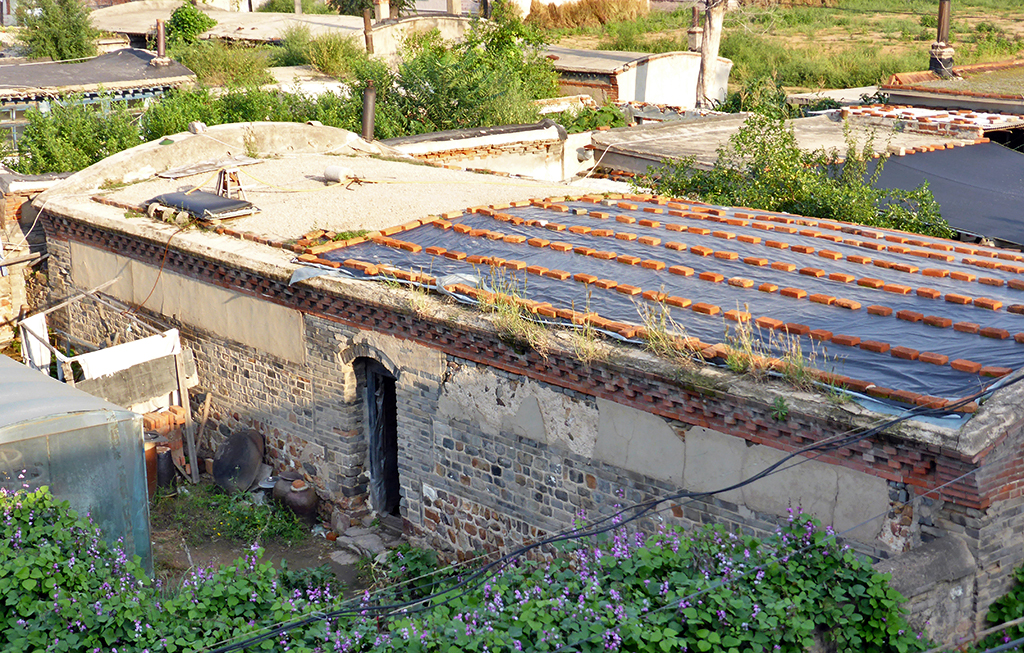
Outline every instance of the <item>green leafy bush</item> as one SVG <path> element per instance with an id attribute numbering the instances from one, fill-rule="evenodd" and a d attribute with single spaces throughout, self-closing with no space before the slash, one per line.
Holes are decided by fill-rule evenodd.
<path id="1" fill-rule="evenodd" d="M 45 113 L 33 108 L 26 115 L 28 123 L 18 143 L 19 159 L 10 166 L 19 172 L 29 174 L 75 171 L 89 166 L 115 153 L 142 143 L 138 131 L 123 103 L 103 99 L 100 103 L 85 104 L 83 96 L 70 96 L 49 102 L 49 111 Z"/>
<path id="2" fill-rule="evenodd" d="M 94 56 L 96 52 L 95 40 L 100 33 L 91 25 L 88 10 L 80 0 L 23 0 L 16 5 L 16 22 L 24 28 L 18 38 L 28 47 L 30 57 L 41 58 L 47 57 L 55 61 L 70 60 Z"/>
<path id="3" fill-rule="evenodd" d="M 561 554 L 547 563 L 516 561 L 487 578 L 386 618 L 369 613 L 370 593 L 328 619 L 305 618 L 328 613 L 343 605 L 317 571 L 304 574 L 315 583 L 306 587 L 294 572 L 277 573 L 254 544 L 244 558 L 218 569 L 196 568 L 177 588 L 157 588 L 117 544 L 107 545 L 96 529 L 43 489 L 33 493 L 0 493 L 0 531 L 9 545 L 0 549 L 0 648 L 11 653 L 111 651 L 122 653 L 197 651 L 264 633 L 285 621 L 303 624 L 257 646 L 262 650 L 378 652 L 607 650 L 637 652 L 752 650 L 803 653 L 819 640 L 840 650 L 910 653 L 925 649 L 925 641 L 910 631 L 900 612 L 901 597 L 864 561 L 835 542 L 831 532 L 805 516 L 794 514 L 772 535 L 761 540 L 706 526 L 690 535 L 669 527 L 647 537 L 619 525 L 607 537 L 566 543 Z M 433 568 L 430 554 L 408 548 L 391 559 L 393 582 Z"/>
<path id="4" fill-rule="evenodd" d="M 870 141 L 860 151 L 850 133 L 844 162 L 840 165 L 838 152 L 802 152 L 778 105 L 769 103 L 770 113 L 753 113 L 738 132 L 719 151 L 716 163 L 711 170 L 697 169 L 692 159 L 654 169 L 635 182 L 665 195 L 697 197 L 707 202 L 845 221 L 942 237 L 952 237 L 954 233 L 940 215 L 939 208 L 926 184 L 912 191 L 874 188 L 885 161 L 880 159 L 874 172 L 868 175 L 868 162 L 872 156 Z"/>
<path id="5" fill-rule="evenodd" d="M 256 11 L 261 12 L 284 13 L 294 13 L 294 0 L 268 0 L 257 7 Z M 302 10 L 303 14 L 334 14 L 338 12 L 327 5 L 319 0 L 301 0 Z"/>
<path id="6" fill-rule="evenodd" d="M 362 16 L 367 9 L 374 11 L 374 5 L 372 0 L 326 0 L 329 7 L 333 10 L 343 15 Z M 395 7 L 400 15 L 404 15 L 414 11 L 416 5 L 415 0 L 392 0 L 390 6 Z"/>
<path id="7" fill-rule="evenodd" d="M 1000 625 L 1024 617 L 1024 566 L 1016 568 L 1013 573 L 1016 581 L 1010 591 L 991 605 L 986 618 L 991 625 Z M 972 650 L 981 651 L 999 646 L 1014 640 L 1024 637 L 1024 626 L 1016 625 L 992 634 L 976 643 Z"/>
<path id="8" fill-rule="evenodd" d="M 576 112 L 568 111 L 549 116 L 564 127 L 568 133 L 580 133 L 595 130 L 599 127 L 620 127 L 625 126 L 625 114 L 613 105 L 606 105 L 596 109 L 586 109 Z"/>
<path id="9" fill-rule="evenodd" d="M 201 11 L 196 6 L 187 0 L 172 13 L 166 27 L 166 37 L 170 43 L 195 43 L 199 35 L 215 26 L 218 22 Z"/>
<path id="10" fill-rule="evenodd" d="M 275 48 L 271 54 L 271 64 L 275 66 L 296 66 L 309 64 L 309 45 L 311 38 L 309 28 L 304 25 L 290 25 L 284 29 L 279 47 Z"/>
<path id="11" fill-rule="evenodd" d="M 265 47 L 242 44 L 228 44 L 219 40 L 190 41 L 178 41 L 168 47 L 168 55 L 196 73 L 198 82 L 203 86 L 214 87 L 220 86 L 239 87 L 257 86 L 275 81 L 268 70 L 271 51 Z"/>
<path id="12" fill-rule="evenodd" d="M 338 79 L 350 79 L 355 69 L 356 62 L 366 59 L 365 51 L 358 47 L 354 40 L 339 33 L 328 33 L 309 40 L 307 50 L 309 63 L 317 70 Z"/>

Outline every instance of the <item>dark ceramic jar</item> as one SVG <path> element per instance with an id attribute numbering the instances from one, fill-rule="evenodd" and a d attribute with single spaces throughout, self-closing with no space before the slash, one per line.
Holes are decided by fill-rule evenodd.
<path id="1" fill-rule="evenodd" d="M 284 499 L 284 504 L 301 519 L 308 524 L 312 524 L 316 519 L 317 513 L 318 495 L 301 479 L 292 482 L 289 490 Z"/>
<path id="2" fill-rule="evenodd" d="M 290 470 L 281 473 L 273 489 L 272 495 L 277 501 L 284 502 L 286 497 L 290 490 L 293 481 L 301 479 L 301 475 L 296 471 Z"/>

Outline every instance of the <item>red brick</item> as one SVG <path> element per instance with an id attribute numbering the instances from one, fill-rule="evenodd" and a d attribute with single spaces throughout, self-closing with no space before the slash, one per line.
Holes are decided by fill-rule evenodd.
<path id="1" fill-rule="evenodd" d="M 696 234 L 701 235 L 709 235 L 711 232 L 711 230 L 706 228 L 700 227 L 691 227 L 693 226 L 687 228 L 687 232 Z"/>
<path id="2" fill-rule="evenodd" d="M 922 352 L 919 356 L 919 361 L 936 365 L 946 365 L 948 362 L 948 356 L 932 352 Z"/>
<path id="3" fill-rule="evenodd" d="M 618 292 L 631 296 L 636 295 L 641 293 L 641 288 L 627 284 L 620 284 L 614 289 Z"/>
<path id="4" fill-rule="evenodd" d="M 834 296 L 819 293 L 815 293 L 808 296 L 808 300 L 811 302 L 825 305 L 829 306 L 835 303 L 836 299 Z"/>
<path id="5" fill-rule="evenodd" d="M 974 305 L 980 308 L 996 311 L 1000 309 L 1003 305 L 1001 301 L 982 297 L 974 298 Z"/>
<path id="6" fill-rule="evenodd" d="M 778 249 L 789 249 L 789 244 L 785 242 L 779 241 L 769 240 L 764 241 L 765 246 Z"/>
<path id="7" fill-rule="evenodd" d="M 673 266 L 669 268 L 669 272 L 677 275 L 684 276 L 691 276 L 695 273 L 693 269 L 685 266 Z"/>
<path id="8" fill-rule="evenodd" d="M 707 247 L 701 246 L 690 246 L 690 252 L 699 256 L 707 257 L 713 254 L 713 250 Z"/>
<path id="9" fill-rule="evenodd" d="M 593 283 L 597 287 L 601 289 L 613 289 L 617 287 L 618 283 L 617 281 L 606 279 L 600 279 Z"/>
<path id="10" fill-rule="evenodd" d="M 549 244 L 549 248 L 555 251 L 561 252 L 565 252 L 569 251 L 573 249 L 573 245 L 569 243 L 559 242 L 553 242 Z"/>
<path id="11" fill-rule="evenodd" d="M 676 296 L 670 296 L 665 299 L 665 303 L 675 307 L 681 308 L 685 308 L 689 307 L 693 303 L 689 299 Z"/>
<path id="12" fill-rule="evenodd" d="M 797 253 L 810 254 L 814 252 L 815 248 L 811 246 L 801 245 L 791 245 L 790 250 Z"/>
<path id="13" fill-rule="evenodd" d="M 992 327 L 984 327 L 978 333 L 983 337 L 1002 340 L 1010 337 L 1009 332 L 1003 329 Z"/>
<path id="14" fill-rule="evenodd" d="M 654 270 L 658 271 L 663 269 L 667 266 L 664 262 L 655 260 L 645 260 L 641 262 L 641 267 L 648 269 Z"/>
<path id="15" fill-rule="evenodd" d="M 806 325 L 795 323 L 786 323 L 782 330 L 789 334 L 803 336 L 808 335 L 810 331 L 810 327 Z"/>
<path id="16" fill-rule="evenodd" d="M 565 280 L 571 277 L 571 273 L 567 271 L 552 269 L 544 273 L 544 277 L 545 276 L 559 280 Z"/>
<path id="17" fill-rule="evenodd" d="M 806 267 L 799 270 L 800 275 L 810 276 L 816 278 L 826 276 L 826 272 L 824 270 L 810 267 Z"/>
<path id="18" fill-rule="evenodd" d="M 923 317 L 923 321 L 926 325 L 942 328 L 949 328 L 952 324 L 952 320 L 948 318 L 931 315 Z"/>
<path id="19" fill-rule="evenodd" d="M 947 293 L 943 299 L 948 302 L 960 305 L 964 305 L 972 303 L 973 298 L 968 296 L 950 293 Z"/>
<path id="20" fill-rule="evenodd" d="M 615 231 L 608 229 L 593 229 L 590 235 L 597 237 L 611 237 L 615 235 Z"/>
<path id="21" fill-rule="evenodd" d="M 637 240 L 637 236 L 635 234 L 623 232 L 618 232 L 620 233 L 616 233 L 614 237 L 619 240 L 628 241 L 633 241 Z"/>
<path id="22" fill-rule="evenodd" d="M 798 299 L 802 299 L 807 296 L 808 293 L 804 290 L 796 288 L 784 288 L 779 291 L 781 295 L 792 298 Z"/>
<path id="23" fill-rule="evenodd" d="M 549 270 L 546 267 L 537 265 L 527 266 L 526 270 L 528 273 L 538 275 L 543 275 Z"/>
<path id="24" fill-rule="evenodd" d="M 729 310 L 724 313 L 724 318 L 736 322 L 749 322 L 751 318 L 751 314 L 748 312 L 736 310 Z"/>
<path id="25" fill-rule="evenodd" d="M 706 315 L 716 315 L 722 311 L 718 306 L 706 303 L 700 302 L 695 304 L 692 304 L 691 309 L 695 312 Z"/>
<path id="26" fill-rule="evenodd" d="M 949 271 L 944 269 L 925 268 L 920 272 L 924 276 L 939 278 L 944 278 L 949 276 Z"/>
<path id="27" fill-rule="evenodd" d="M 978 283 L 986 285 L 1001 287 L 1006 284 L 1003 279 L 995 278 L 982 277 L 978 279 Z"/>
<path id="28" fill-rule="evenodd" d="M 595 275 L 583 273 L 579 273 L 574 275 L 573 276 L 574 280 L 587 284 L 591 284 L 599 279 Z"/>
<path id="29" fill-rule="evenodd" d="M 629 265 L 638 265 L 641 261 L 640 257 L 629 255 L 619 255 L 616 259 L 618 262 Z"/>
<path id="30" fill-rule="evenodd" d="M 954 330 L 960 332 L 975 334 L 980 330 L 980 326 L 976 323 L 962 322 L 958 322 L 953 325 Z"/>
<path id="31" fill-rule="evenodd" d="M 896 318 L 914 323 L 922 321 L 924 316 L 920 313 L 912 311 L 906 310 L 901 310 L 896 313 Z"/>
<path id="32" fill-rule="evenodd" d="M 1013 304 L 1006 307 L 1007 312 L 1020 315 L 1024 315 L 1024 304 Z"/>
<path id="33" fill-rule="evenodd" d="M 738 253 L 726 251 L 714 251 L 714 257 L 719 259 L 728 260 L 737 260 L 739 257 Z"/>
<path id="34" fill-rule="evenodd" d="M 728 285 L 744 288 L 750 288 L 754 286 L 754 281 L 752 280 L 740 277 L 733 277 L 728 280 Z"/>
<path id="35" fill-rule="evenodd" d="M 772 293 L 778 291 L 778 286 L 771 283 L 766 282 L 758 286 L 758 290 L 762 292 Z"/>
<path id="36" fill-rule="evenodd" d="M 636 239 L 639 243 L 650 246 L 657 246 L 661 244 L 661 239 L 656 237 L 650 236 L 643 236 Z"/>
<path id="37" fill-rule="evenodd" d="M 761 244 L 761 238 L 756 236 L 752 236 L 743 234 L 739 234 L 737 237 L 738 241 L 751 244 Z"/>
<path id="38" fill-rule="evenodd" d="M 858 302 L 853 300 L 842 298 L 838 298 L 835 303 L 836 306 L 846 309 L 851 310 L 858 310 L 861 308 L 861 304 Z"/>
<path id="39" fill-rule="evenodd" d="M 959 371 L 971 374 L 977 374 L 982 370 L 983 364 L 964 359 L 957 359 L 950 362 L 951 367 Z"/>
<path id="40" fill-rule="evenodd" d="M 858 280 L 857 284 L 861 286 L 870 288 L 875 289 L 882 288 L 885 284 L 885 282 L 879 279 L 865 277 Z"/>
<path id="41" fill-rule="evenodd" d="M 976 279 L 976 275 L 969 273 L 957 271 L 951 271 L 949 276 L 953 279 L 963 281 L 972 282 Z"/>
<path id="42" fill-rule="evenodd" d="M 916 350 L 911 348 L 900 346 L 891 348 L 890 353 L 892 357 L 907 360 L 917 360 L 919 356 L 919 352 Z"/>
<path id="43" fill-rule="evenodd" d="M 847 255 L 846 260 L 852 263 L 861 264 L 867 264 L 871 263 L 872 259 L 868 257 L 857 255 Z"/>
<path id="44" fill-rule="evenodd" d="M 918 295 L 927 299 L 937 299 L 941 297 L 942 293 L 938 290 L 927 288 L 921 287 L 923 288 L 918 288 L 916 292 Z"/>
<path id="45" fill-rule="evenodd" d="M 600 260 L 610 260 L 614 259 L 618 256 L 616 252 L 606 251 L 596 251 L 591 254 L 591 256 Z"/>
<path id="46" fill-rule="evenodd" d="M 1016 279 L 1010 279 L 1007 283 L 1009 287 L 1015 290 L 1024 290 L 1024 280 Z"/>
<path id="47" fill-rule="evenodd" d="M 783 262 L 774 262 L 771 264 L 771 268 L 776 270 L 788 272 L 792 272 L 796 269 L 796 265 L 791 263 Z"/>
<path id="48" fill-rule="evenodd" d="M 849 283 L 853 282 L 857 278 L 853 275 L 844 273 L 832 273 L 828 275 L 829 280 L 836 281 L 843 283 Z"/>
<path id="49" fill-rule="evenodd" d="M 776 330 L 781 329 L 784 325 L 783 321 L 772 318 L 763 316 L 755 319 L 754 322 L 758 327 Z"/>
<path id="50" fill-rule="evenodd" d="M 862 341 L 859 348 L 877 353 L 886 353 L 890 348 L 890 344 L 878 341 Z"/>
<path id="51" fill-rule="evenodd" d="M 892 315 L 893 309 L 889 307 L 885 306 L 877 305 L 871 305 L 866 309 L 869 314 L 874 315 L 885 317 Z"/>
<path id="52" fill-rule="evenodd" d="M 990 377 L 1000 377 L 1011 373 L 1012 369 L 1004 367 L 987 366 L 980 369 L 980 375 Z"/>
<path id="53" fill-rule="evenodd" d="M 860 345 L 860 337 L 838 334 L 831 337 L 831 342 L 837 345 L 854 347 Z"/>
<path id="54" fill-rule="evenodd" d="M 699 279 L 710 282 L 715 283 L 721 282 L 725 278 L 722 274 L 713 272 L 705 271 L 706 272 L 701 272 L 698 276 Z"/>
<path id="55" fill-rule="evenodd" d="M 890 293 L 905 295 L 910 293 L 914 290 L 911 287 L 899 284 L 886 284 L 881 288 L 886 292 L 892 292 Z"/>
<path id="56" fill-rule="evenodd" d="M 810 330 L 809 336 L 814 340 L 823 341 L 830 341 L 833 335 L 830 331 L 820 329 Z"/>

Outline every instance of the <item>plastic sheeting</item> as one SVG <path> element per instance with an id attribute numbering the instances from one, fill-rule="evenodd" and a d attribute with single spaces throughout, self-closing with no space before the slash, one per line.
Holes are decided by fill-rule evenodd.
<path id="1" fill-rule="evenodd" d="M 859 240 L 893 247 L 895 243 L 851 232 L 861 231 L 880 236 L 897 233 L 833 223 L 847 228 L 847 233 L 798 224 L 784 225 L 759 219 L 752 222 L 843 237 L 850 242 L 834 242 L 809 235 L 757 229 L 749 220 L 746 226 L 717 223 L 710 220 L 668 215 L 667 208 L 643 203 L 635 210 L 577 202 L 566 202 L 571 209 L 607 212 L 610 220 L 534 207 L 507 209 L 502 212 L 526 220 L 542 220 L 566 226 L 566 230 L 556 232 L 539 225 L 515 224 L 479 214 L 466 215 L 455 222 L 469 227 L 560 242 L 665 262 L 666 269 L 658 271 L 610 260 L 459 233 L 429 225 L 393 235 L 395 239 L 483 256 L 518 260 L 575 274 L 584 273 L 721 307 L 722 312 L 732 309 L 841 334 L 980 363 L 1014 369 L 1024 364 L 1024 347 L 1011 336 L 1024 330 L 1024 316 L 910 294 L 898 294 L 829 278 L 828 274 L 843 274 L 950 294 L 990 298 L 1007 306 L 1024 301 L 1024 294 L 1005 285 L 1020 274 L 968 265 L 960 253 L 952 263 L 891 251 L 872 251 L 856 244 Z M 577 282 L 482 266 L 420 252 L 416 254 L 374 243 L 366 243 L 324 254 L 328 260 L 357 259 L 436 275 L 475 274 L 483 285 L 499 291 L 514 288 L 518 295 L 579 311 L 593 311 L 608 319 L 640 325 L 647 300 Z M 989 380 L 945 366 L 805 338 L 801 338 L 802 350 L 814 367 L 886 387 L 955 399 L 977 390 Z M 734 331 L 734 323 L 678 307 L 670 312 L 679 329 L 708 343 L 723 342 Z M 895 318 L 898 311 L 911 311 L 1009 331 L 1010 338 L 997 339 Z M 756 290 L 764 282 L 859 302 L 862 308 L 851 310 Z M 931 267 L 1002 280 L 999 286 L 922 275 L 920 269 Z M 662 239 L 659 245 L 567 231 L 573 225 Z M 727 280 L 739 276 L 754 282 L 752 289 L 700 280 L 700 272 L 718 272 Z M 916 267 L 913 274 L 848 260 L 850 255 Z M 687 248 L 697 245 L 738 254 L 735 260 L 696 255 Z M 666 223 L 730 233 L 732 238 L 666 230 Z M 747 256 L 767 259 L 769 263 L 793 263 L 797 270 L 789 272 L 742 262 Z M 948 248 L 954 242 L 903 233 L 922 244 L 901 246 L 913 250 L 926 250 L 931 242 Z M 810 254 L 767 246 L 766 239 L 815 248 Z M 659 221 L 657 228 L 615 221 L 618 215 Z M 867 313 L 870 305 L 890 307 L 894 313 L 886 317 Z M 667 271 L 678 264 L 695 269 L 694 276 L 681 276 Z M 823 269 L 827 275 L 819 278 L 798 273 L 803 268 Z M 821 249 L 839 253 L 844 257 L 837 261 L 819 256 Z M 769 331 L 753 330 L 768 349 Z M 684 252 L 663 247 L 672 241 L 686 245 Z M 762 239 L 757 243 L 739 242 L 739 234 Z M 642 212 L 644 207 L 667 210 L 661 215 Z M 979 260 L 1005 263 L 998 259 L 975 256 Z M 994 255 L 1001 250 L 978 248 Z M 737 217 L 731 208 L 725 217 Z"/>
<path id="2" fill-rule="evenodd" d="M 1024 154 L 996 143 L 986 143 L 966 147 L 888 158 L 876 184 L 879 188 L 915 189 L 927 180 L 930 189 L 941 207 L 942 215 L 956 230 L 1024 245 Z"/>

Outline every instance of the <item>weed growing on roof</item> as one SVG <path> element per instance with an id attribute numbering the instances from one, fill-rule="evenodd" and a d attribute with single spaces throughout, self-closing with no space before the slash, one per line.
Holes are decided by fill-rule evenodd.
<path id="1" fill-rule="evenodd" d="M 740 130 L 719 149 L 716 163 L 710 171 L 698 168 L 692 158 L 652 169 L 637 178 L 635 185 L 663 195 L 694 197 L 713 204 L 747 207 L 843 221 L 940 237 L 952 237 L 954 233 L 940 215 L 938 205 L 926 184 L 912 191 L 875 188 L 885 158 L 879 159 L 874 172 L 870 171 L 871 141 L 859 147 L 851 130 L 847 130 L 847 150 L 844 158 L 836 151 L 802 152 L 784 114 L 768 106 L 765 113 L 752 113 Z"/>
<path id="2" fill-rule="evenodd" d="M 531 350 L 547 357 L 547 333 L 542 325 L 533 320 L 524 304 L 527 281 L 503 268 L 490 266 L 490 288 L 494 292 L 481 303 L 482 307 L 491 313 L 500 339 L 521 355 Z"/>
<path id="3" fill-rule="evenodd" d="M 264 46 L 241 43 L 235 44 L 216 39 L 189 42 L 183 41 L 173 42 L 168 45 L 168 55 L 194 72 L 200 85 L 207 87 L 219 87 L 223 86 L 248 88 L 270 83 L 274 80 L 268 69 L 272 50 Z M 251 120 L 261 120 L 254 116 Z M 163 100 L 159 100 L 154 104 L 159 104 Z"/>
<path id="4" fill-rule="evenodd" d="M 100 32 L 91 25 L 88 8 L 79 0 L 22 0 L 15 5 L 15 16 L 18 24 L 24 27 L 18 35 L 19 40 L 27 46 L 30 57 L 37 58 L 47 57 L 55 61 L 63 61 L 95 56 L 97 51 L 95 41 Z M 5 5 L 8 11 L 11 5 Z"/>
<path id="5" fill-rule="evenodd" d="M 171 16 L 166 25 L 166 36 L 169 43 L 195 43 L 198 39 L 199 35 L 217 25 L 217 21 L 200 11 L 198 7 L 190 2 L 185 2 L 172 12 Z"/>
<path id="6" fill-rule="evenodd" d="M 674 321 L 671 314 L 671 308 L 663 301 L 633 301 L 644 329 L 644 333 L 647 349 L 658 356 L 678 362 L 693 362 L 695 355 L 688 346 L 688 339 L 685 334 L 685 328 Z"/>
<path id="7" fill-rule="evenodd" d="M 787 403 L 784 397 L 778 395 L 773 402 L 771 410 L 772 418 L 777 421 L 784 421 L 788 418 L 789 408 Z"/>
<path id="8" fill-rule="evenodd" d="M 928 646 L 910 630 L 901 612 L 902 597 L 866 561 L 835 541 L 833 531 L 793 510 L 774 532 L 758 539 L 709 525 L 689 533 L 663 525 L 654 533 L 631 532 L 622 524 L 603 537 L 563 543 L 548 562 L 516 560 L 482 581 L 386 617 L 357 610 L 377 601 L 391 602 L 394 595 L 425 596 L 430 590 L 420 577 L 435 569 L 431 553 L 407 547 L 389 555 L 383 575 L 391 591 L 348 604 L 349 613 L 327 620 L 313 619 L 258 646 L 262 650 L 375 652 L 506 651 L 602 650 L 635 653 L 725 650 L 800 653 L 822 643 L 841 651 L 917 653 Z M 0 648 L 11 653 L 116 651 L 123 653 L 200 651 L 268 632 L 279 624 L 299 621 L 340 607 L 340 599 L 330 587 L 302 586 L 299 577 L 276 572 L 256 545 L 230 566 L 193 569 L 179 587 L 158 588 L 119 544 L 104 543 L 100 532 L 43 489 L 33 493 L 0 493 L 0 532 L 8 546 L 0 548 L 0 592 L 8 618 L 0 624 Z"/>
<path id="9" fill-rule="evenodd" d="M 573 353 L 580 362 L 587 366 L 593 361 L 606 358 L 607 351 L 599 342 L 598 332 L 588 320 L 584 320 L 583 324 L 579 325 L 569 333 L 570 341 Z M 586 315 L 597 314 L 591 312 L 592 287 L 588 284 L 586 290 L 586 300 L 581 312 Z M 572 310 L 577 310 L 575 303 Z"/>

